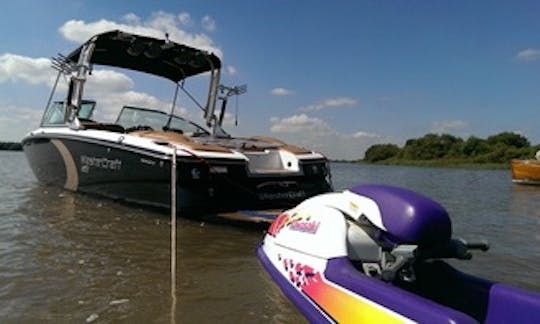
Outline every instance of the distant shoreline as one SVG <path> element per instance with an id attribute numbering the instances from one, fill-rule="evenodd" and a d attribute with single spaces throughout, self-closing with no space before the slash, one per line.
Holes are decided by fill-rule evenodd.
<path id="1" fill-rule="evenodd" d="M 440 168 L 455 168 L 478 169 L 510 169 L 510 163 L 476 163 L 468 161 L 458 161 L 436 160 L 415 160 L 407 161 L 403 160 L 397 161 L 388 161 L 388 160 L 377 162 L 370 162 L 359 160 L 333 160 L 330 162 L 337 163 L 344 163 L 359 164 L 372 165 L 395 166 L 429 167 Z"/>
<path id="2" fill-rule="evenodd" d="M 461 168 L 484 169 L 510 169 L 511 159 L 529 159 L 535 156 L 540 149 L 540 145 L 531 145 L 529 140 L 522 135 L 512 132 L 503 132 L 484 139 L 472 136 L 466 139 L 447 134 L 438 134 L 430 133 L 421 137 L 407 140 L 402 148 L 392 143 L 382 144 L 376 144 L 369 147 L 360 161 L 380 165 L 403 165 L 425 167 Z"/>

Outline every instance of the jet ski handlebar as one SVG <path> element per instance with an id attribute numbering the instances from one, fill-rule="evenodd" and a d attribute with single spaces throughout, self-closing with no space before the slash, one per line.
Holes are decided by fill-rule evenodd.
<path id="1" fill-rule="evenodd" d="M 489 250 L 490 247 L 488 242 L 484 240 L 480 241 L 474 242 L 464 242 L 466 245 L 467 249 L 472 250 L 480 250 L 484 252 Z"/>
<path id="2" fill-rule="evenodd" d="M 469 242 L 461 238 L 452 239 L 445 244 L 436 246 L 431 248 L 422 248 L 418 249 L 416 253 L 416 257 L 420 259 L 449 258 L 454 258 L 464 260 L 468 260 L 472 258 L 471 250 L 478 250 L 485 251 L 489 250 L 489 246 L 488 242 L 484 240 L 480 241 L 473 241 Z"/>
<path id="3" fill-rule="evenodd" d="M 486 240 L 469 242 L 461 238 L 455 238 L 448 241 L 444 244 L 440 244 L 429 248 L 416 245 L 410 245 L 406 244 L 396 246 L 390 253 L 391 257 L 387 257 L 383 254 L 381 270 L 381 276 L 384 281 L 392 281 L 399 276 L 403 281 L 415 281 L 415 275 L 412 266 L 415 262 L 431 259 L 444 259 L 453 258 L 463 260 L 470 260 L 472 256 L 471 250 L 477 250 L 486 251 L 490 248 Z"/>

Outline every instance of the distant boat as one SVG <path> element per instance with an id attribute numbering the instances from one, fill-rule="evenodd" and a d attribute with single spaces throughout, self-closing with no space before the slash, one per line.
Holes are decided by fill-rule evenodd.
<path id="1" fill-rule="evenodd" d="M 526 159 L 522 160 L 516 159 L 512 160 L 511 163 L 512 181 L 519 184 L 540 185 L 540 150 L 536 154 L 536 159 Z"/>

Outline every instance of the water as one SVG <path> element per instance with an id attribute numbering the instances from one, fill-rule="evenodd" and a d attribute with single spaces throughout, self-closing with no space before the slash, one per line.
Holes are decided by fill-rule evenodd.
<path id="1" fill-rule="evenodd" d="M 169 219 L 166 213 L 129 206 L 39 185 L 31 172 L 22 152 L 0 152 L 0 322 L 93 322 L 97 323 L 142 322 L 171 323 Z M 467 272 L 540 292 L 540 188 L 512 185 L 508 171 L 373 166 L 369 165 L 333 164 L 335 189 L 342 189 L 358 183 L 385 183 L 403 186 L 423 193 L 439 201 L 449 212 L 453 221 L 455 235 L 467 238 L 484 238 L 490 241 L 492 248 L 488 253 L 477 253 L 472 261 L 457 261 L 453 263 Z M 272 282 L 259 264 L 255 254 L 255 247 L 262 237 L 262 231 L 250 228 L 179 219 L 178 230 L 178 255 L 176 323 L 204 322 L 275 323 L 304 322 L 303 318 Z"/>

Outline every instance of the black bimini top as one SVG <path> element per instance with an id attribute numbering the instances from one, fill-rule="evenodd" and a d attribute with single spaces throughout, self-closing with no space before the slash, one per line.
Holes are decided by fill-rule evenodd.
<path id="1" fill-rule="evenodd" d="M 67 56 L 68 60 L 77 63 L 83 47 L 90 42 L 95 43 L 95 48 L 91 57 L 90 63 L 124 68 L 148 73 L 166 78 L 176 82 L 194 75 L 221 68 L 221 60 L 214 54 L 170 41 L 132 34 L 116 30 L 96 35 Z"/>

